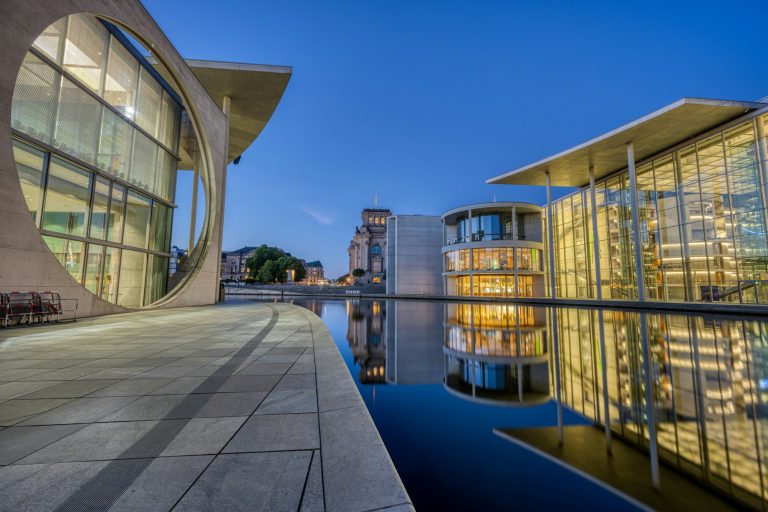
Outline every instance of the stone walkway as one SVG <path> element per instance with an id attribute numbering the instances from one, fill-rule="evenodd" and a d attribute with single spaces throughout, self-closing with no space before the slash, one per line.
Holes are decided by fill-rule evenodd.
<path id="1" fill-rule="evenodd" d="M 126 314 L 85 320 L 70 324 L 0 330 L 0 510 L 121 511 L 146 510 L 290 510 L 313 511 L 413 510 L 408 497 L 333 340 L 321 320 L 303 308 L 285 304 L 236 304 Z"/>

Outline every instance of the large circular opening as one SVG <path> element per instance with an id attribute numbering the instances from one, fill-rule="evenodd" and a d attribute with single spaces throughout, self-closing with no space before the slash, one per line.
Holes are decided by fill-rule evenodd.
<path id="1" fill-rule="evenodd" d="M 194 132 L 180 94 L 146 57 L 140 43 L 118 27 L 93 15 L 81 13 L 64 17 L 46 28 L 26 54 L 15 84 L 12 107 L 13 150 L 21 188 L 32 217 L 47 247 L 75 281 L 100 298 L 129 309 L 147 306 L 164 299 L 173 287 L 180 285 L 196 261 L 186 262 L 188 247 L 171 243 L 179 167 L 195 158 L 197 137 L 184 135 L 184 130 Z M 206 212 L 206 181 L 202 175 L 197 210 Z M 199 239 L 201 229 L 192 228 L 193 242 Z M 193 207 L 186 195 L 182 203 L 188 210 Z M 207 221 L 202 214 L 197 220 L 202 227 Z"/>

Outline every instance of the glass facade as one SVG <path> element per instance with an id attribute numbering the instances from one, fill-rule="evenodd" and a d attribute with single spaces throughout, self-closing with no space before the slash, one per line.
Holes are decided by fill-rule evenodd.
<path id="1" fill-rule="evenodd" d="M 760 161 L 757 134 L 754 122 L 750 120 L 637 166 L 637 197 L 641 251 L 647 300 L 696 302 L 701 301 L 717 301 L 764 304 L 768 302 L 768 238 L 766 234 L 766 205 L 760 182 L 766 179 L 765 162 Z M 629 173 L 625 170 L 596 184 L 598 244 L 603 297 L 617 299 L 638 299 L 634 251 Z M 554 202 L 552 216 L 555 253 L 555 283 L 558 297 L 596 298 L 591 202 L 588 190 L 581 190 Z"/>
<path id="2" fill-rule="evenodd" d="M 20 182 L 28 207 L 50 250 L 75 279 L 93 293 L 110 302 L 134 308 L 155 302 L 166 293 L 173 205 L 181 115 L 178 98 L 129 44 L 120 32 L 91 15 L 70 15 L 47 28 L 27 53 L 17 79 L 12 106 L 12 127 L 14 131 L 14 153 Z"/>
<path id="3" fill-rule="evenodd" d="M 514 274 L 476 274 L 472 276 L 466 275 L 455 276 L 455 294 L 459 296 L 486 296 L 509 297 L 534 297 L 534 276 L 526 275 L 518 275 L 516 284 Z"/>
<path id="4" fill-rule="evenodd" d="M 765 374 L 767 357 L 768 333 L 764 322 L 695 316 L 647 314 L 625 311 L 601 311 L 563 308 L 550 310 L 550 315 L 557 315 L 562 399 L 566 405 L 596 422 L 605 424 L 604 396 L 607 392 L 611 429 L 614 434 L 634 444 L 649 449 L 649 420 L 655 424 L 660 458 L 667 463 L 718 488 L 743 502 L 760 509 L 768 491 L 768 477 L 765 452 L 765 418 L 768 401 L 768 378 Z M 607 382 L 602 381 L 598 329 L 601 314 L 605 333 Z M 648 344 L 649 361 L 644 360 L 642 345 L 645 338 Z M 652 391 L 646 395 L 646 386 Z"/>

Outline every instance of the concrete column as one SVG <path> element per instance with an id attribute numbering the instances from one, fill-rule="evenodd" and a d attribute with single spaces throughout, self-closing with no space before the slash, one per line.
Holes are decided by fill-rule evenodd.
<path id="1" fill-rule="evenodd" d="M 517 254 L 517 249 L 518 229 L 516 217 L 516 206 L 512 206 L 512 241 L 514 280 L 514 297 L 517 298 L 519 297 L 519 278 Z"/>
<path id="2" fill-rule="evenodd" d="M 607 382 L 607 362 L 605 338 L 603 310 L 598 308 L 598 320 L 599 344 L 601 363 L 601 375 L 603 392 L 605 441 L 607 453 L 611 454 L 611 443 L 612 439 L 610 417 L 610 409 Z M 601 265 L 600 260 L 597 218 L 597 208 L 594 173 L 594 167 L 590 166 L 589 170 L 591 213 L 595 277 L 596 281 L 596 297 L 598 301 L 602 301 Z"/>
<path id="3" fill-rule="evenodd" d="M 674 162 L 676 186 L 676 197 L 679 222 L 679 229 L 681 250 L 682 264 L 685 275 L 685 280 L 686 300 L 690 302 L 695 301 L 695 295 L 693 285 L 693 276 L 691 270 L 688 230 L 686 226 L 689 218 L 685 201 L 685 195 L 683 186 L 682 169 L 682 163 L 679 151 L 674 153 Z"/>
<path id="4" fill-rule="evenodd" d="M 473 275 L 473 252 L 471 248 L 469 248 L 469 266 L 470 288 L 470 296 L 474 296 Z M 469 232 L 469 242 L 473 241 L 472 240 L 472 210 L 470 209 L 468 210 Z M 464 243 L 467 243 L 466 239 Z"/>
<path id="5" fill-rule="evenodd" d="M 627 143 L 627 159 L 629 171 L 631 211 L 632 211 L 633 227 L 634 256 L 636 271 L 636 276 L 638 283 L 638 300 L 643 303 L 646 298 L 644 276 L 644 270 L 641 247 L 639 214 L 636 172 L 634 158 L 634 151 L 633 142 Z"/>
<path id="6" fill-rule="evenodd" d="M 553 354 L 555 381 L 555 391 L 558 437 L 559 445 L 563 445 L 564 440 L 563 417 L 561 391 L 560 359 L 559 354 L 559 339 L 557 315 L 557 311 L 554 307 L 550 309 L 551 317 L 553 348 Z M 549 258 L 550 288 L 551 298 L 556 298 L 556 291 L 554 273 L 554 257 L 553 226 L 551 184 L 551 179 L 549 171 L 546 171 L 546 180 L 547 214 Z"/>
<path id="7" fill-rule="evenodd" d="M 760 186 L 761 196 L 763 203 L 763 216 L 766 227 L 768 230 L 768 144 L 766 140 L 765 125 L 762 115 L 754 119 L 757 141 L 758 155 L 760 174 Z"/>
<path id="8" fill-rule="evenodd" d="M 226 193 L 228 157 L 230 116 L 231 100 L 230 96 L 224 96 L 222 103 L 222 111 L 226 118 L 226 124 L 224 138 L 224 161 L 221 200 L 221 206 L 219 210 L 220 219 L 219 240 L 218 249 L 217 268 L 220 267 L 223 243 L 224 227 L 224 220 Z M 215 291 L 216 301 L 219 301 L 220 272 L 219 274 L 218 285 Z"/>
<path id="9" fill-rule="evenodd" d="M 198 187 L 200 167 L 200 158 L 199 151 L 195 149 L 193 159 L 193 181 L 192 196 L 191 211 L 189 235 L 188 254 L 190 254 L 194 247 L 195 243 L 196 219 L 198 195 Z"/>

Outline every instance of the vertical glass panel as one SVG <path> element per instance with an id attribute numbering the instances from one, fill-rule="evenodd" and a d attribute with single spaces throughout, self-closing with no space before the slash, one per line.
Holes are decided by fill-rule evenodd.
<path id="1" fill-rule="evenodd" d="M 129 180 L 131 184 L 144 190 L 150 192 L 154 192 L 154 184 L 157 165 L 157 157 L 158 147 L 153 141 L 138 131 L 135 131 L 134 145 L 131 169 Z"/>
<path id="2" fill-rule="evenodd" d="M 158 196 L 166 199 L 172 201 L 175 194 L 175 180 L 178 162 L 175 157 L 163 149 L 159 149 L 159 155 L 158 164 L 155 177 L 155 185 L 153 191 Z"/>
<path id="3" fill-rule="evenodd" d="M 120 249 L 110 247 L 106 247 L 105 250 L 102 285 L 99 294 L 101 298 L 112 303 L 117 303 L 118 278 L 120 263 Z"/>
<path id="4" fill-rule="evenodd" d="M 63 64 L 65 69 L 71 73 L 92 90 L 97 92 L 101 91 L 101 82 L 106 60 L 108 35 L 107 29 L 94 16 L 83 14 L 69 16 L 66 45 Z"/>
<path id="5" fill-rule="evenodd" d="M 126 219 L 124 231 L 124 239 L 123 244 L 131 246 L 145 248 L 147 247 L 147 234 L 150 222 L 150 206 L 151 200 L 146 197 L 129 190 L 127 196 Z"/>
<path id="6" fill-rule="evenodd" d="M 42 221 L 42 229 L 79 236 L 85 236 L 88 215 L 90 194 L 90 173 L 58 159 L 52 157 L 50 165 L 45 200 L 45 209 Z"/>
<path id="7" fill-rule="evenodd" d="M 117 305 L 128 307 L 141 307 L 142 301 L 144 290 L 144 277 L 147 254 L 134 251 L 122 250 L 120 270 Z"/>
<path id="8" fill-rule="evenodd" d="M 44 153 L 31 147 L 17 141 L 13 141 L 13 148 L 17 171 L 22 190 L 28 207 L 35 222 L 38 217 L 38 212 L 41 196 L 44 160 Z"/>
<path id="9" fill-rule="evenodd" d="M 171 217 L 171 208 L 157 202 L 153 202 L 152 241 L 152 250 L 165 253 L 170 252 L 170 239 Z"/>
<path id="10" fill-rule="evenodd" d="M 149 255 L 150 265 L 147 270 L 147 279 L 144 304 L 150 304 L 157 301 L 165 295 L 167 283 L 168 267 L 169 259 L 166 257 Z"/>
<path id="11" fill-rule="evenodd" d="M 125 189 L 120 185 L 114 183 L 112 187 L 110 208 L 108 224 L 108 241 L 119 243 L 122 242 L 123 221 L 125 202 Z"/>
<path id="12" fill-rule="evenodd" d="M 104 246 L 93 244 L 88 244 L 85 272 L 84 286 L 91 292 L 98 295 L 103 288 L 102 279 L 102 274 L 104 262 Z"/>
<path id="13" fill-rule="evenodd" d="M 53 144 L 52 145 L 70 155 L 90 164 L 95 164 L 96 147 L 99 133 L 102 105 L 95 99 L 70 80 L 63 78 L 61 86 L 60 99 Z"/>
<path id="14" fill-rule="evenodd" d="M 82 284 L 82 275 L 83 243 L 79 241 L 69 240 L 48 236 L 42 236 L 48 247 L 56 258 L 65 268 L 68 272 L 77 282 Z"/>
<path id="15" fill-rule="evenodd" d="M 132 142 L 133 128 L 116 114 L 108 109 L 104 109 L 103 113 L 99 146 L 99 152 L 96 161 L 97 167 L 123 180 L 127 180 Z"/>
<path id="16" fill-rule="evenodd" d="M 173 151 L 177 151 L 180 122 L 180 116 L 181 112 L 179 106 L 173 98 L 165 91 L 162 100 L 162 112 L 159 139 L 164 145 Z"/>
<path id="17" fill-rule="evenodd" d="M 163 90 L 160 84 L 143 68 L 140 69 L 140 84 L 139 88 L 135 119 L 138 125 L 153 136 L 157 136 L 158 121 L 161 108 L 161 101 Z"/>
<path id="18" fill-rule="evenodd" d="M 39 58 L 28 52 L 25 57 L 17 78 L 14 90 L 12 104 L 12 127 L 42 142 L 50 144 L 52 141 L 53 121 L 56 110 L 58 84 L 61 76 Z"/>
<path id="19" fill-rule="evenodd" d="M 108 103 L 115 107 L 129 119 L 133 119 L 135 111 L 134 107 L 139 68 L 139 64 L 127 48 L 120 43 L 116 38 L 110 35 L 110 53 L 103 97 Z"/>
<path id="20" fill-rule="evenodd" d="M 61 64 L 62 53 L 62 49 L 65 39 L 66 24 L 67 18 L 62 18 L 48 26 L 38 38 L 34 41 L 33 46 L 39 50 L 56 63 Z"/>
<path id="21" fill-rule="evenodd" d="M 91 218 L 90 238 L 104 239 L 107 231 L 108 205 L 110 190 L 110 182 L 104 178 L 96 176 L 94 183 L 93 204 Z"/>

